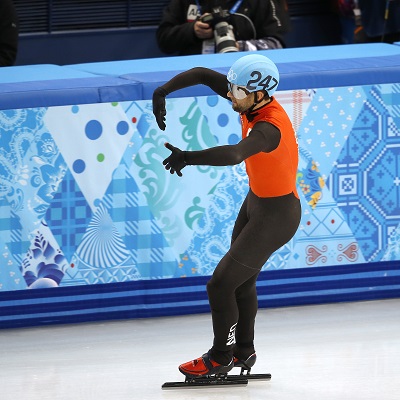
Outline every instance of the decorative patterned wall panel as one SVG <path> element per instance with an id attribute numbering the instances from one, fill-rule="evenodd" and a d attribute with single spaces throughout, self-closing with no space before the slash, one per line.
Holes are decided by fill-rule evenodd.
<path id="1" fill-rule="evenodd" d="M 182 179 L 165 171 L 161 162 L 168 153 L 163 144 L 167 141 L 183 149 L 196 150 L 216 145 L 237 143 L 241 135 L 238 117 L 228 102 L 216 96 L 172 99 L 167 101 L 167 130 L 163 133 L 156 126 L 149 101 L 114 103 L 0 111 L 0 291 L 63 286 L 71 286 L 209 275 L 228 248 L 234 221 L 248 189 L 247 177 L 243 165 L 223 168 L 209 167 L 186 167 Z M 300 160 L 297 180 L 303 209 L 301 225 L 293 240 L 275 253 L 263 269 L 267 271 L 399 260 L 400 214 L 399 204 L 400 170 L 400 115 L 399 102 L 400 84 L 278 92 L 276 96 L 290 116 L 299 138 Z"/>

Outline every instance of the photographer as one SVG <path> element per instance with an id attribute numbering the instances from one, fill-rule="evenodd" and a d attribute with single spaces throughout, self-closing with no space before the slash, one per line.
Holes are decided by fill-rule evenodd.
<path id="1" fill-rule="evenodd" d="M 218 52 L 214 41 L 218 40 L 218 32 L 216 35 L 215 22 L 219 22 L 222 11 L 226 16 L 226 21 L 232 28 L 232 38 L 235 42 L 234 48 L 228 51 L 248 51 L 272 49 L 285 47 L 284 36 L 289 31 L 289 18 L 285 0 L 216 0 L 212 1 L 202 0 L 171 0 L 169 5 L 164 10 L 163 17 L 156 34 L 158 45 L 162 52 L 169 54 L 187 55 L 196 54 L 206 54 Z M 215 12 L 219 6 L 219 13 Z M 211 22 L 204 22 L 211 18 Z"/>

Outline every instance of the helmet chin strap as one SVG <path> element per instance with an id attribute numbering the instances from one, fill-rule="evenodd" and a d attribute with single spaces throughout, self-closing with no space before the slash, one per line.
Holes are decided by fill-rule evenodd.
<path id="1" fill-rule="evenodd" d="M 264 100 L 266 96 L 266 93 L 263 93 L 263 98 L 262 96 L 260 100 L 257 100 L 257 92 L 253 92 L 254 94 L 254 100 L 253 105 L 249 107 L 249 108 L 246 112 L 247 115 L 251 114 L 254 110 L 254 108 Z"/>

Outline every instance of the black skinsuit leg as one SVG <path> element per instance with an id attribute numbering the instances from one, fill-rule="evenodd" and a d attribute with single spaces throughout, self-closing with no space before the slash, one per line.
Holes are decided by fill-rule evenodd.
<path id="1" fill-rule="evenodd" d="M 233 348 L 232 333 L 236 335 L 236 340 L 239 345 L 247 346 L 249 351 L 253 346 L 254 332 L 254 323 L 258 306 L 256 288 L 256 279 L 261 269 L 272 253 L 280 248 L 292 238 L 298 227 L 301 215 L 300 201 L 292 194 L 271 198 L 259 198 L 250 191 L 241 208 L 232 235 L 232 243 L 228 252 L 220 261 L 207 285 L 207 289 L 212 315 L 214 334 L 214 343 L 211 352 L 212 358 L 219 363 L 227 364 L 232 356 Z"/>

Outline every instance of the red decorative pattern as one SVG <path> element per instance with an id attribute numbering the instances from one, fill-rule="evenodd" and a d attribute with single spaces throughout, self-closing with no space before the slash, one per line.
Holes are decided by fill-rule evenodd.
<path id="1" fill-rule="evenodd" d="M 338 255 L 337 260 L 342 262 L 344 258 L 349 261 L 353 262 L 357 260 L 358 258 L 358 252 L 359 248 L 357 242 L 352 242 L 354 243 L 351 243 L 345 247 L 341 244 L 338 245 L 338 250 L 342 253 Z"/>
<path id="2" fill-rule="evenodd" d="M 319 261 L 323 263 L 327 262 L 327 258 L 324 254 L 327 250 L 328 249 L 326 245 L 322 246 L 321 250 L 315 246 L 311 245 L 310 245 L 306 247 L 306 261 L 308 265 L 312 265 Z"/>

